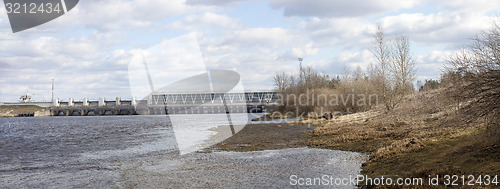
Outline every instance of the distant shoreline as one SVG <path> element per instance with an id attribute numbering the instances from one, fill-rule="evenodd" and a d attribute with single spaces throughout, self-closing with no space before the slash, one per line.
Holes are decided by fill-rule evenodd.
<path id="1" fill-rule="evenodd" d="M 31 105 L 12 105 L 0 104 L 0 117 L 37 117 L 37 112 L 43 112 L 48 110 L 47 108 L 39 107 L 41 106 Z"/>

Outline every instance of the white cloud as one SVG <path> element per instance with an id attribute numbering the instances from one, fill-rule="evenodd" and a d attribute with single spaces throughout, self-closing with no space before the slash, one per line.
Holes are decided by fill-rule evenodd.
<path id="1" fill-rule="evenodd" d="M 235 70 L 240 73 L 246 88 L 255 89 L 272 88 L 272 77 L 276 71 L 297 72 L 297 57 L 305 57 L 308 65 L 330 75 L 342 74 L 342 68 L 345 64 L 353 69 L 357 66 L 364 68 L 373 61 L 373 56 L 369 51 L 377 23 L 383 26 L 389 38 L 395 35 L 409 35 L 417 64 L 419 78 L 432 77 L 439 74 L 443 59 L 467 42 L 468 37 L 489 26 L 493 14 L 500 6 L 498 0 L 469 0 L 447 1 L 417 0 L 404 1 L 390 0 L 362 1 L 318 0 L 312 1 L 290 0 L 269 0 L 270 11 L 284 11 L 281 19 L 258 20 L 258 25 L 247 14 L 235 12 L 234 7 L 246 0 L 229 1 L 171 0 L 109 0 L 105 1 L 82 1 L 69 13 L 49 23 L 20 33 L 12 34 L 3 5 L 0 5 L 0 22 L 0 101 L 15 99 L 23 93 L 32 91 L 47 100 L 50 95 L 50 78 L 56 78 L 56 95 L 65 99 L 69 97 L 79 98 L 104 96 L 109 98 L 130 96 L 127 68 L 131 58 L 131 49 L 144 49 L 165 39 L 191 32 L 199 32 L 198 39 L 204 60 L 209 69 L 224 69 Z"/>
<path id="2" fill-rule="evenodd" d="M 412 40 L 419 42 L 436 45 L 438 42 L 455 46 L 459 44 L 464 44 L 466 40 L 483 29 L 487 28 L 490 24 L 491 18 L 480 14 L 470 13 L 466 14 L 460 13 L 454 13 L 448 12 L 446 13 L 428 14 L 426 15 L 422 13 L 404 14 L 393 16 L 388 16 L 380 19 L 379 22 L 384 29 L 386 33 L 394 35 L 409 35 Z"/>
<path id="3" fill-rule="evenodd" d="M 441 50 L 432 50 L 426 54 L 422 54 L 417 56 L 414 58 L 417 69 L 417 80 L 434 79 L 439 79 L 439 77 L 443 70 L 447 62 L 446 62 L 450 57 L 451 56 L 458 52 L 458 50 L 451 50 L 447 51 Z"/>
<path id="4" fill-rule="evenodd" d="M 437 50 L 433 50 L 427 54 L 418 56 L 415 61 L 416 61 L 417 64 L 422 64 L 435 63 L 433 64 L 440 63 L 444 63 L 453 55 L 458 52 L 458 50 L 454 51 L 447 51 Z"/>
<path id="5" fill-rule="evenodd" d="M 312 43 L 310 43 L 303 47 L 298 47 L 292 48 L 291 52 L 291 56 L 296 57 L 305 57 L 314 55 L 318 53 L 319 49 L 314 47 Z"/>
<path id="6" fill-rule="evenodd" d="M 315 61 L 310 64 L 313 68 L 318 70 L 333 77 L 344 74 L 344 66 L 352 71 L 356 69 L 359 66 L 362 70 L 366 71 L 370 63 L 374 63 L 375 61 L 372 54 L 369 50 L 358 50 L 360 51 L 352 50 L 344 50 L 329 59 L 325 60 Z"/>
<path id="7" fill-rule="evenodd" d="M 194 6 L 186 5 L 183 0 L 164 1 L 156 0 L 129 1 L 125 0 L 111 0 L 107 1 L 82 1 L 72 10 L 62 17 L 43 25 L 12 35 L 7 17 L 0 18 L 0 71 L 1 75 L 0 90 L 0 101 L 17 99 L 11 97 L 27 92 L 38 93 L 34 100 L 48 99 L 49 92 L 45 91 L 52 78 L 56 79 L 56 96 L 65 99 L 72 97 L 76 99 L 86 97 L 94 98 L 101 97 L 113 98 L 118 95 L 128 99 L 130 95 L 126 70 L 131 55 L 126 49 L 137 45 L 136 36 L 129 32 L 136 29 L 144 33 L 153 30 L 164 30 L 164 21 L 172 17 L 194 12 L 214 10 L 214 8 L 198 5 Z M 214 23 L 223 16 L 206 13 L 204 22 L 210 20 Z M 5 11 L 2 4 L 0 13 Z M 10 94 L 10 98 L 2 94 Z"/>
<path id="8" fill-rule="evenodd" d="M 97 98 L 97 95 L 104 97 L 119 95 L 126 97 L 128 92 L 125 68 L 121 66 L 127 55 L 119 50 L 112 51 L 108 54 L 106 48 L 97 43 L 93 37 L 75 37 L 62 39 L 53 37 L 34 37 L 22 39 L 11 34 L 10 40 L 3 40 L 0 46 L 0 63 L 0 72 L 2 72 L 2 82 L 0 82 L 0 94 L 10 94 L 10 96 L 1 95 L 0 101 L 12 101 L 14 96 L 20 95 L 24 93 L 35 93 L 34 100 L 50 100 L 50 87 L 51 79 L 55 79 L 57 84 L 56 93 L 56 97 L 60 97 L 64 99 L 71 97 L 79 99 L 79 98 L 90 97 Z"/>
<path id="9" fill-rule="evenodd" d="M 275 71 L 291 71 L 285 62 L 291 60 L 296 61 L 296 55 L 292 55 L 293 50 L 295 53 L 307 55 L 314 54 L 319 50 L 311 44 L 304 43 L 304 37 L 297 36 L 297 34 L 281 27 L 246 27 L 240 23 L 238 19 L 232 18 L 226 15 L 209 12 L 207 13 L 188 16 L 168 26 L 166 28 L 187 31 L 200 31 L 198 38 L 204 59 L 209 69 L 223 69 L 234 70 L 241 74 L 245 87 L 249 89 L 259 89 L 272 87 L 272 78 Z"/>
<path id="10" fill-rule="evenodd" d="M 207 12 L 201 15 L 191 15 L 187 16 L 181 20 L 173 23 L 166 28 L 168 29 L 172 29 L 176 30 L 181 29 L 189 32 L 198 31 L 208 31 L 216 29 L 230 30 L 234 30 L 241 29 L 242 27 L 237 20 L 227 16 L 214 13 L 210 12 Z"/>
<path id="11" fill-rule="evenodd" d="M 341 45 L 346 46 L 358 46 L 364 44 L 371 41 L 376 29 L 375 25 L 357 18 L 314 18 L 310 19 L 306 19 L 298 24 L 299 28 L 302 30 L 303 34 L 309 36 L 317 44 L 323 46 Z"/>
<path id="12" fill-rule="evenodd" d="M 250 1 L 248 0 L 186 0 L 186 4 L 193 5 L 206 5 L 223 6 L 233 5 L 246 1 Z"/>
<path id="13" fill-rule="evenodd" d="M 349 66 L 352 70 L 356 69 L 358 66 L 364 70 L 366 70 L 369 64 L 371 63 L 375 63 L 375 61 L 372 53 L 368 50 L 364 50 L 360 51 L 345 51 L 339 54 L 337 58 L 337 60 L 345 65 Z"/>
<path id="14" fill-rule="evenodd" d="M 230 38 L 226 43 L 236 43 L 243 46 L 248 46 L 275 47 L 288 44 L 292 39 L 287 30 L 280 28 L 277 27 L 273 28 L 251 28 L 235 32 L 235 35 Z"/>
<path id="15" fill-rule="evenodd" d="M 215 10 L 215 8 L 211 8 L 207 6 L 195 5 L 194 6 L 186 5 L 184 0 L 171 0 L 167 1 L 161 0 L 108 0 L 104 1 L 80 1 L 76 7 L 60 18 L 50 22 L 46 25 L 42 25 L 40 28 L 54 27 L 55 26 L 66 27 L 76 25 L 83 28 L 97 30 L 103 32 L 121 30 L 127 30 L 139 28 L 151 27 L 161 25 L 165 19 L 172 17 L 195 12 Z"/>
<path id="16" fill-rule="evenodd" d="M 313 1 L 293 0 L 270 0 L 270 6 L 277 9 L 284 8 L 284 16 L 301 16 L 324 17 L 347 17 L 370 16 L 383 14 L 392 11 L 396 11 L 403 8 L 411 8 L 420 2 L 417 0 L 402 1 L 400 0 L 376 0 L 372 1 L 358 0 L 352 0 L 348 1 L 340 0 L 317 0 Z"/>
<path id="17" fill-rule="evenodd" d="M 496 0 L 462 0 L 446 1 L 442 1 L 436 0 L 431 2 L 435 3 L 443 8 L 443 9 L 458 12 L 477 12 L 486 13 L 492 11 L 498 11 L 498 7 L 500 7 L 500 1 Z"/>

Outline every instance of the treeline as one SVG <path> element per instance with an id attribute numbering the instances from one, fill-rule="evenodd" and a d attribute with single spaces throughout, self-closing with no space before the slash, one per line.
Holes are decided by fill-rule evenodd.
<path id="1" fill-rule="evenodd" d="M 346 68 L 346 73 L 342 78 L 339 76 L 332 78 L 325 74 L 320 73 L 308 66 L 299 68 L 301 74 L 297 75 L 282 73 L 277 73 L 274 78 L 278 91 L 280 95 L 278 103 L 277 111 L 284 113 L 292 113 L 293 116 L 302 116 L 313 112 L 322 115 L 325 113 L 349 113 L 367 110 L 378 104 L 378 95 L 373 92 L 377 89 L 370 83 L 369 77 L 360 71 L 362 69 L 356 69 L 356 71 L 351 73 Z"/>
<path id="2" fill-rule="evenodd" d="M 342 76 L 331 77 L 321 73 L 308 66 L 299 66 L 299 74 L 276 73 L 274 80 L 276 88 L 280 95 L 280 104 L 276 111 L 283 113 L 292 113 L 296 116 L 304 116 L 311 112 L 321 115 L 325 113 L 332 113 L 343 114 L 369 110 L 375 106 L 384 107 L 386 111 L 393 111 L 403 100 L 406 95 L 414 93 L 415 65 L 411 55 L 408 37 L 404 36 L 395 37 L 390 40 L 385 37 L 383 30 L 379 29 L 374 38 L 372 52 L 377 61 L 375 64 L 371 64 L 364 73 L 359 67 L 352 71 L 346 67 Z M 439 80 L 429 80 L 417 82 L 417 91 L 427 91 L 441 88 L 442 105 L 453 108 L 459 117 L 469 122 L 484 121 L 491 127 L 499 130 L 500 116 L 500 36 L 499 18 L 497 18 L 490 29 L 482 32 L 473 37 L 469 44 L 460 53 L 449 58 L 445 71 Z"/>
<path id="3" fill-rule="evenodd" d="M 410 50 L 410 43 L 407 36 L 398 36 L 390 40 L 385 38 L 383 30 L 379 29 L 375 37 L 372 50 L 373 54 L 377 59 L 377 63 L 370 65 L 365 73 L 359 66 L 353 71 L 344 66 L 344 74 L 333 78 L 325 74 L 320 73 L 309 66 L 304 67 L 300 65 L 298 74 L 276 73 L 274 80 L 275 86 L 280 95 L 280 106 L 278 106 L 277 111 L 283 113 L 292 113 L 296 116 L 303 116 L 310 113 L 315 113 L 318 115 L 322 115 L 326 113 L 341 114 L 352 113 L 362 111 L 366 111 L 378 105 L 382 105 L 389 111 L 393 110 L 402 100 L 405 95 L 414 92 L 413 84 L 415 73 L 415 65 Z"/>

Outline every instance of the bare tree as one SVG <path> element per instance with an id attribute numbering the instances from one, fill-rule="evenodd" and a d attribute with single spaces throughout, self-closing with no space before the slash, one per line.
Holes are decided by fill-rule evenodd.
<path id="1" fill-rule="evenodd" d="M 350 81 L 351 79 L 351 72 L 352 72 L 350 68 L 346 65 L 344 65 L 343 68 L 343 80 L 346 81 Z"/>
<path id="2" fill-rule="evenodd" d="M 410 90 L 406 87 L 414 81 L 415 75 L 415 65 L 410 52 L 410 44 L 409 40 L 407 36 L 400 36 L 395 39 L 393 48 L 393 58 L 389 67 L 395 82 L 394 85 L 395 88 L 399 88 L 402 90 Z"/>
<path id="3" fill-rule="evenodd" d="M 372 63 L 370 63 L 367 68 L 367 75 L 369 79 L 375 78 L 378 74 L 377 71 L 378 73 L 377 67 L 376 69 L 376 64 Z"/>
<path id="4" fill-rule="evenodd" d="M 413 91 L 413 87 L 412 83 L 415 78 L 416 69 L 415 68 L 415 64 L 410 51 L 410 44 L 408 36 L 399 36 L 394 39 L 392 54 L 391 52 L 392 58 L 388 67 L 390 72 L 391 90 L 390 94 L 386 98 L 386 106 L 390 111 L 395 107 L 402 101 L 403 97 Z"/>
<path id="5" fill-rule="evenodd" d="M 363 71 L 360 66 L 357 66 L 353 73 L 353 78 L 355 81 L 362 80 L 364 79 L 364 75 L 365 76 Z"/>
<path id="6" fill-rule="evenodd" d="M 402 99 L 402 98 L 412 90 L 412 84 L 415 74 L 415 67 L 410 50 L 410 43 L 408 37 L 404 36 L 396 37 L 392 42 L 386 39 L 382 28 L 378 26 L 378 30 L 375 36 L 375 40 L 371 50 L 377 61 L 376 65 L 370 76 L 371 83 L 376 87 L 382 101 L 388 110 L 392 110 Z"/>
<path id="7" fill-rule="evenodd" d="M 377 32 L 375 36 L 375 41 L 371 50 L 372 54 L 373 53 L 377 60 L 378 65 L 377 63 L 378 70 L 380 75 L 385 76 L 386 76 L 386 72 L 388 69 L 389 63 L 391 60 L 391 47 L 389 42 L 385 38 L 383 29 L 379 26 Z"/>
<path id="8" fill-rule="evenodd" d="M 290 87 L 290 76 L 284 72 L 280 73 L 276 73 L 274 77 L 274 84 L 277 89 L 279 92 L 283 92 L 289 85 Z"/>
<path id="9" fill-rule="evenodd" d="M 372 47 L 371 51 L 376 58 L 377 62 L 371 74 L 371 79 L 372 83 L 376 86 L 378 93 L 383 103 L 387 104 L 387 94 L 389 93 L 388 72 L 389 63 L 391 60 L 391 53 L 390 44 L 385 37 L 383 29 L 379 25 L 377 32 L 375 35 L 375 40 Z"/>

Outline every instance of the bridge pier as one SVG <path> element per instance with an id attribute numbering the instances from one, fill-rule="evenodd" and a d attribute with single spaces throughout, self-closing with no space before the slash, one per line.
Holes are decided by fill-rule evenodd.
<path id="1" fill-rule="evenodd" d="M 87 98 L 84 98 L 82 105 L 82 106 L 87 107 L 90 105 Z"/>
<path id="2" fill-rule="evenodd" d="M 106 106 L 106 103 L 104 98 L 99 98 L 98 105 L 99 107 Z"/>
<path id="3" fill-rule="evenodd" d="M 68 106 L 72 107 L 75 106 L 74 101 L 72 98 L 69 98 L 68 102 Z"/>

